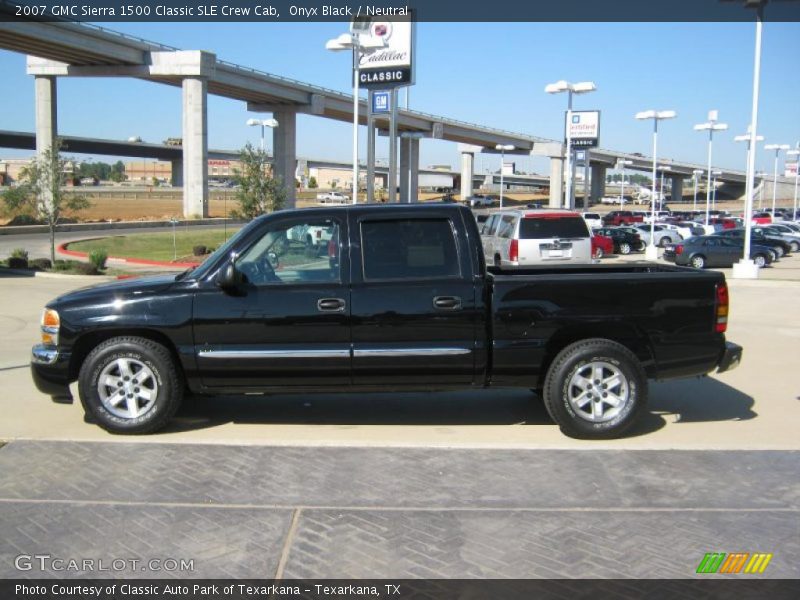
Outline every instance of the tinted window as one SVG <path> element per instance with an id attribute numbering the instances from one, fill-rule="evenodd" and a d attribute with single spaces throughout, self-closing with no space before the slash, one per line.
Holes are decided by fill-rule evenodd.
<path id="1" fill-rule="evenodd" d="M 507 239 L 512 237 L 515 229 L 515 217 L 507 215 L 502 217 L 497 233 L 498 237 L 505 238 Z"/>
<path id="2" fill-rule="evenodd" d="M 254 285 L 300 283 L 333 282 L 340 280 L 339 249 L 339 223 L 333 219 L 304 219 L 283 222 L 271 225 L 261 238 L 236 260 L 236 266 Z"/>
<path id="3" fill-rule="evenodd" d="M 577 216 L 571 217 L 541 218 L 525 218 L 521 220 L 519 237 L 522 239 L 530 239 L 576 237 L 588 237 L 588 230 L 585 221 L 581 218 Z"/>
<path id="4" fill-rule="evenodd" d="M 447 277 L 459 276 L 460 272 L 453 229 L 449 219 L 409 219 L 405 220 L 368 221 L 361 222 L 362 253 L 365 279 L 397 279 Z"/>

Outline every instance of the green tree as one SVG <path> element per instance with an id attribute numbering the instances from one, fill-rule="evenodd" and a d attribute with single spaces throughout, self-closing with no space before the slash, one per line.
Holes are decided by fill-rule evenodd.
<path id="1" fill-rule="evenodd" d="M 64 193 L 64 184 L 69 176 L 65 171 L 69 161 L 63 158 L 60 153 L 61 143 L 60 139 L 56 139 L 53 145 L 32 161 L 31 165 L 21 172 L 21 184 L 4 195 L 3 199 L 8 210 L 13 214 L 32 214 L 46 221 L 50 235 L 50 259 L 55 265 L 55 236 L 56 228 L 64 210 L 77 211 L 90 207 L 90 203 L 83 196 Z"/>
<path id="2" fill-rule="evenodd" d="M 122 161 L 118 160 L 111 168 L 109 179 L 117 183 L 125 180 L 125 167 Z"/>
<path id="3" fill-rule="evenodd" d="M 240 209 L 232 212 L 235 216 L 249 220 L 266 213 L 281 209 L 285 203 L 286 191 L 282 181 L 269 175 L 265 170 L 267 156 L 264 151 L 254 149 L 252 145 L 248 143 L 240 152 L 240 168 L 234 170 L 234 181 L 239 187 L 235 197 Z"/>
<path id="4" fill-rule="evenodd" d="M 319 186 L 317 182 L 316 177 L 312 176 L 309 178 L 308 185 L 309 189 L 315 189 Z"/>

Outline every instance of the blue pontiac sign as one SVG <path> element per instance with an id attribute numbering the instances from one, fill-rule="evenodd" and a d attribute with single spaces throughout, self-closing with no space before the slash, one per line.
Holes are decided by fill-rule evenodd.
<path id="1" fill-rule="evenodd" d="M 372 113 L 387 113 L 391 111 L 390 100 L 390 92 L 386 91 L 375 91 L 373 94 Z"/>

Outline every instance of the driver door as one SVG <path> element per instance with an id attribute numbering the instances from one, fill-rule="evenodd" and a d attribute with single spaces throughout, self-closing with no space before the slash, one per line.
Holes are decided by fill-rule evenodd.
<path id="1" fill-rule="evenodd" d="M 340 240 L 346 240 L 346 220 L 337 216 L 314 213 L 303 217 L 294 216 L 267 221 L 261 235 L 248 248 L 241 250 L 235 264 L 246 280 L 238 293 L 227 293 L 211 282 L 196 292 L 194 307 L 194 331 L 196 360 L 204 385 L 214 388 L 257 389 L 273 387 L 349 384 L 351 380 L 349 263 Z"/>

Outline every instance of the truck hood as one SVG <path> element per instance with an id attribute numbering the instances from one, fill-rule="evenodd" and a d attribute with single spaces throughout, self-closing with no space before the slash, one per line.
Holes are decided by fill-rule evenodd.
<path id="1" fill-rule="evenodd" d="M 105 297 L 126 297 L 132 295 L 137 295 L 145 296 L 165 290 L 175 283 L 175 274 L 168 274 L 148 277 L 134 278 L 103 283 L 79 289 L 60 296 L 48 305 L 53 306 L 59 304 L 72 304 L 90 300 L 95 300 Z"/>

